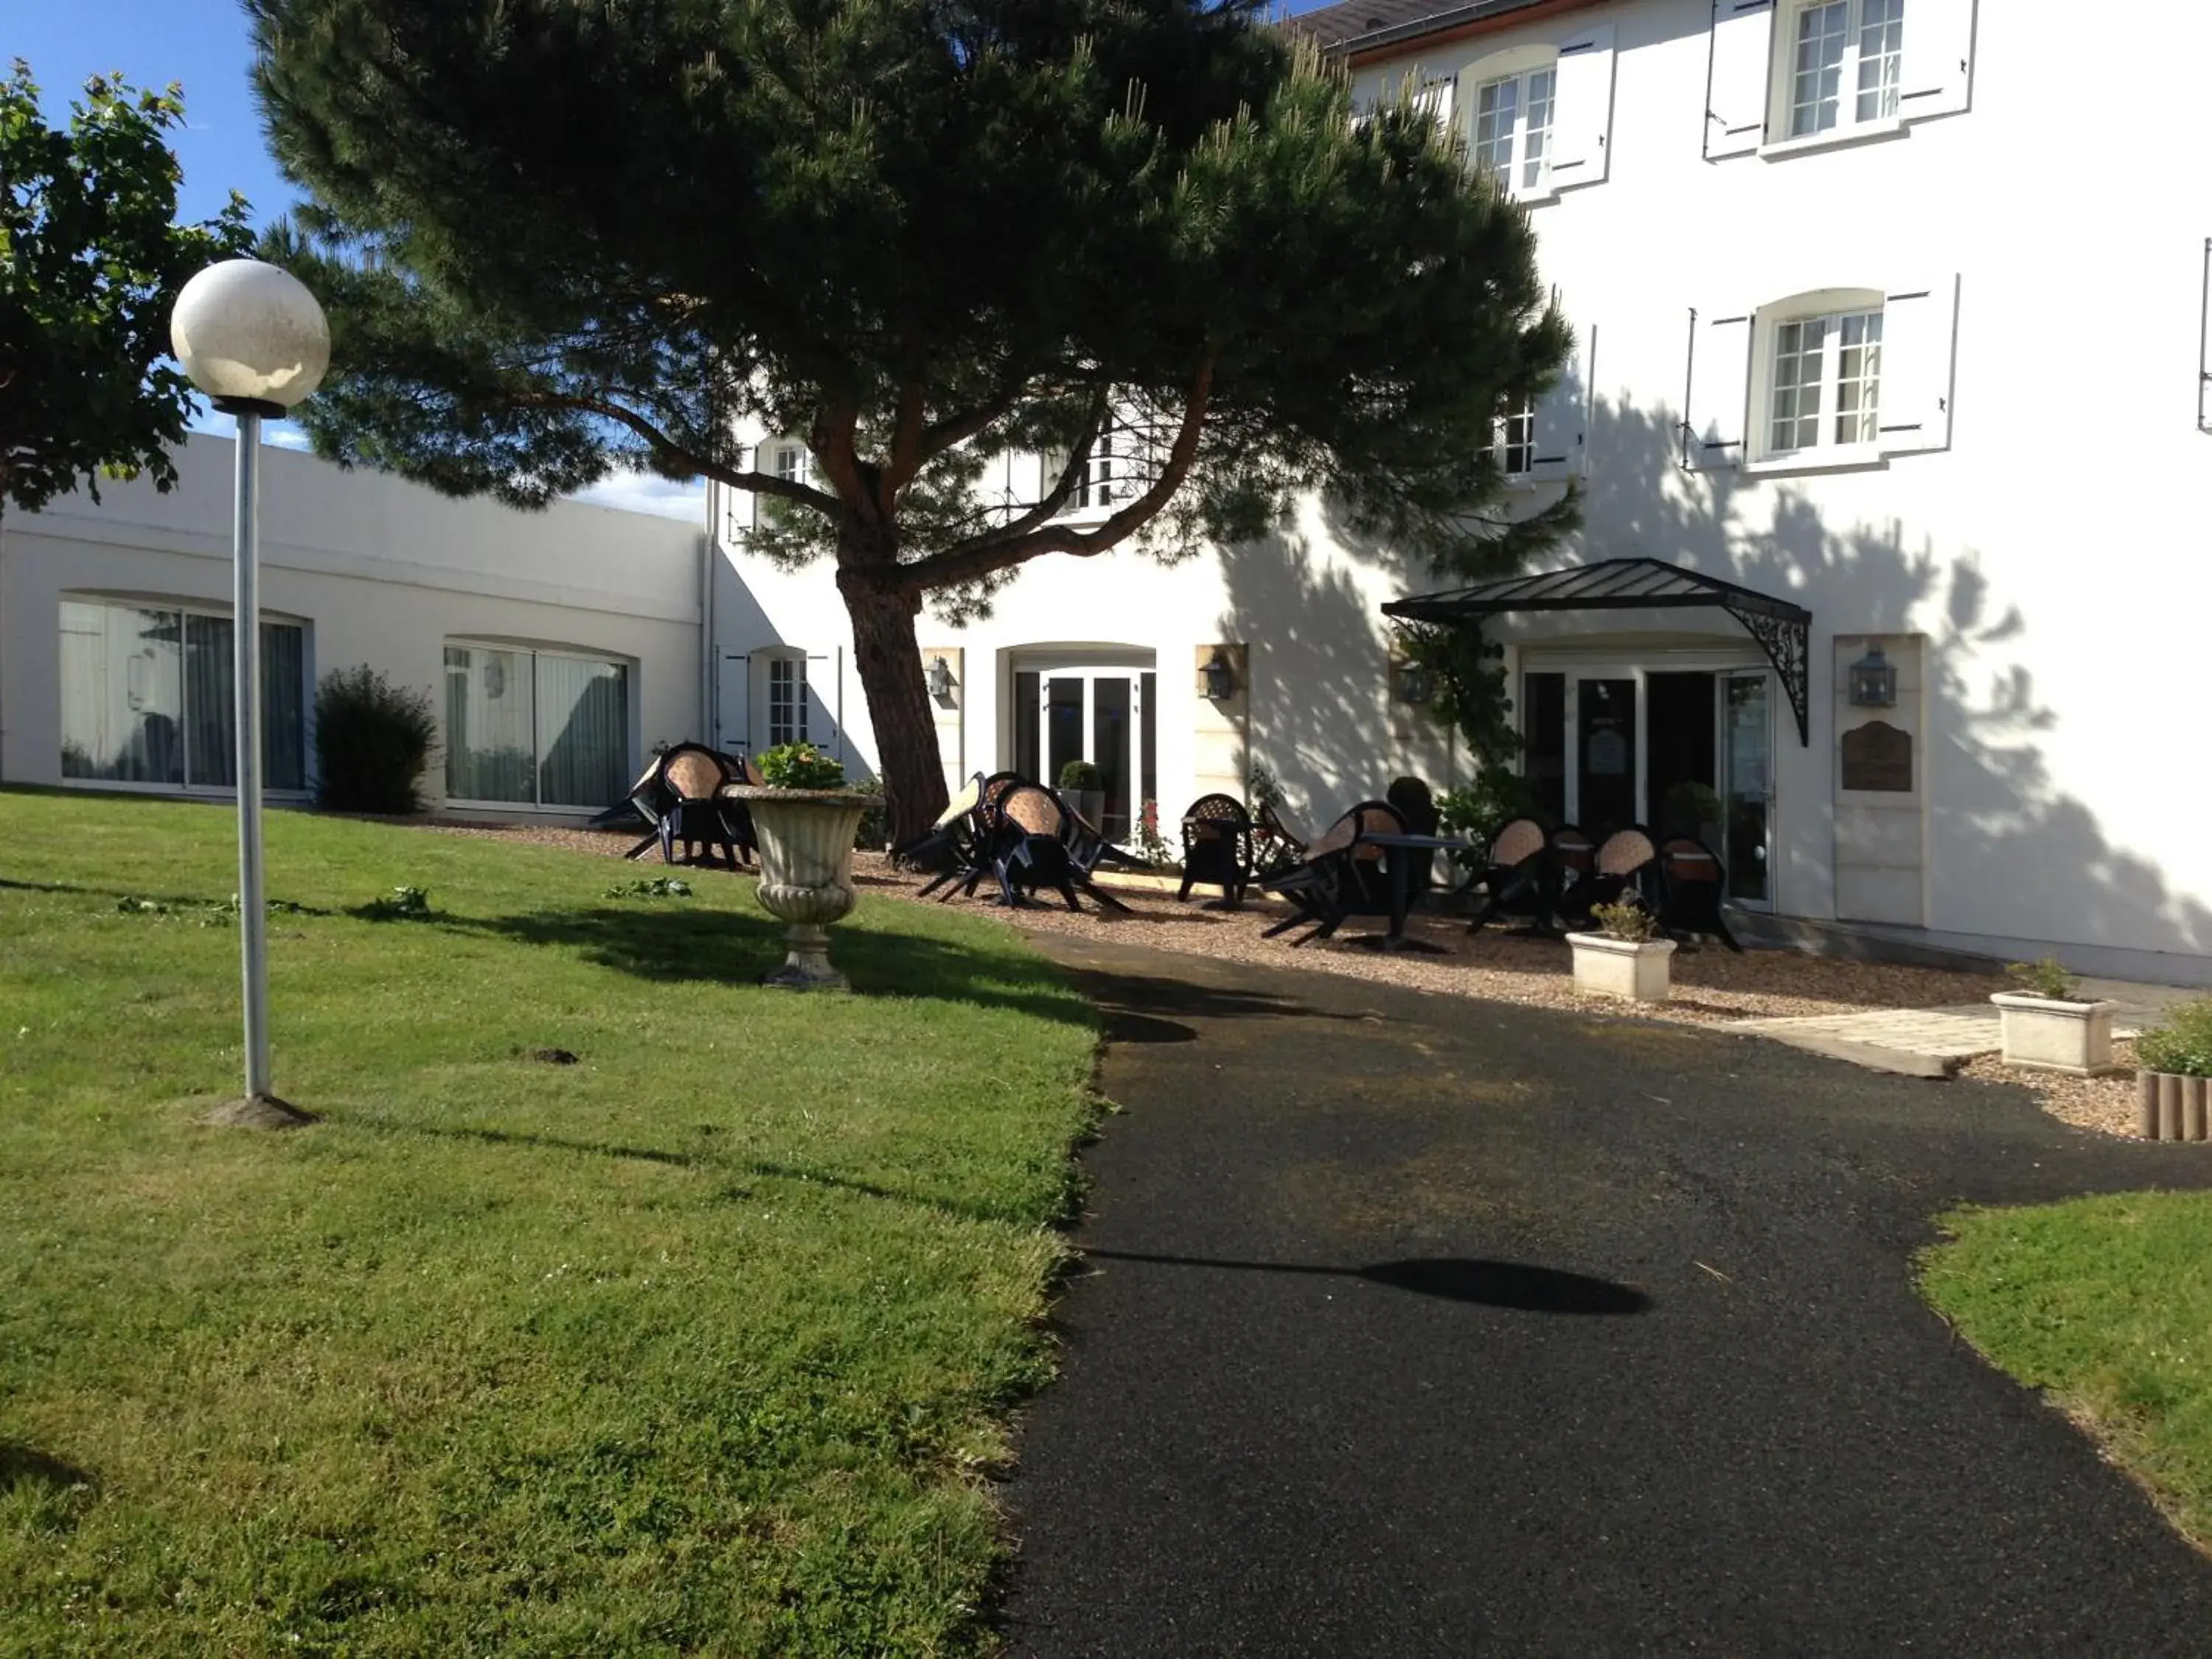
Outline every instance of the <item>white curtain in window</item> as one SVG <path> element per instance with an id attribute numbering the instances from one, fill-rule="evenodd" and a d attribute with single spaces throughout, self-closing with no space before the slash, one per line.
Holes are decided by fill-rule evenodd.
<path id="1" fill-rule="evenodd" d="M 184 696 L 180 613 L 81 601 L 60 604 L 63 774 L 67 777 L 181 785 L 184 781 Z"/>
<path id="2" fill-rule="evenodd" d="M 446 738 L 448 797 L 466 800 L 532 803 L 535 799 L 536 748 L 532 653 L 526 651 L 448 646 L 446 649 L 447 686 Z"/>
<path id="3" fill-rule="evenodd" d="M 617 664 L 541 654 L 537 659 L 540 804 L 550 805 L 605 806 L 620 799 L 629 781 L 626 671 Z"/>

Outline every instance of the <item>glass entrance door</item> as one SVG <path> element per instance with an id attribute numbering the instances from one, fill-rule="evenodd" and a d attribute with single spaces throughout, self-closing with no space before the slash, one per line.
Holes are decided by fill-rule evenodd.
<path id="1" fill-rule="evenodd" d="M 1057 790 L 1068 764 L 1085 761 L 1098 769 L 1100 787 L 1096 800 L 1079 799 L 1069 790 L 1070 805 L 1098 819 L 1096 826 L 1109 841 L 1122 842 L 1130 836 L 1154 769 L 1152 752 L 1152 726 L 1149 707 L 1155 674 L 1133 668 L 1073 666 L 1016 672 L 1015 769 Z"/>
<path id="2" fill-rule="evenodd" d="M 1597 840 L 1638 821 L 1638 683 L 1633 678 L 1580 678 L 1577 684 L 1576 823 Z"/>
<path id="3" fill-rule="evenodd" d="M 1770 860 L 1771 781 L 1771 717 L 1769 676 L 1759 673 L 1728 676 L 1723 712 L 1722 794 L 1726 818 L 1724 856 L 1729 898 L 1762 907 L 1771 904 Z"/>

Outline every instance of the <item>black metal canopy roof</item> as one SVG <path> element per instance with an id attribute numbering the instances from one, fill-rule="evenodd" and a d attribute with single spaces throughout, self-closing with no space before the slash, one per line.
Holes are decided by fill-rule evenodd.
<path id="1" fill-rule="evenodd" d="M 1469 586 L 1394 600 L 1382 607 L 1385 614 L 1407 621 L 1446 625 L 1475 623 L 1495 615 L 1525 612 L 1708 607 L 1723 609 L 1737 620 L 1759 644 L 1780 676 L 1796 719 L 1802 745 L 1809 746 L 1808 672 L 1811 613 L 1802 607 L 1697 571 L 1649 557 L 1623 557 L 1553 572 L 1498 578 Z"/>

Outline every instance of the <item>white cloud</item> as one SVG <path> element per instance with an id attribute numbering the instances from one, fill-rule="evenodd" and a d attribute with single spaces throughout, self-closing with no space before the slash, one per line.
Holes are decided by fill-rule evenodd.
<path id="1" fill-rule="evenodd" d="M 311 448 L 310 440 L 304 430 L 295 425 L 285 422 L 264 426 L 264 443 L 289 450 L 305 452 Z"/>
<path id="2" fill-rule="evenodd" d="M 702 481 L 678 482 L 644 472 L 618 472 L 570 498 L 585 503 L 703 522 L 705 508 Z"/>

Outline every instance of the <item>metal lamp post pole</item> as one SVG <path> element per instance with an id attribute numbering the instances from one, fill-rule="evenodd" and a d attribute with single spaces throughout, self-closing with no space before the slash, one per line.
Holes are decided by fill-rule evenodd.
<path id="1" fill-rule="evenodd" d="M 239 857 L 239 896 L 244 1018 L 245 1097 L 248 1103 L 272 1099 L 267 1014 L 266 925 L 262 833 L 260 652 L 258 587 L 258 492 L 262 420 L 266 410 L 244 400 L 225 400 L 218 404 L 235 415 L 238 425 L 234 538 L 234 654 Z"/>

